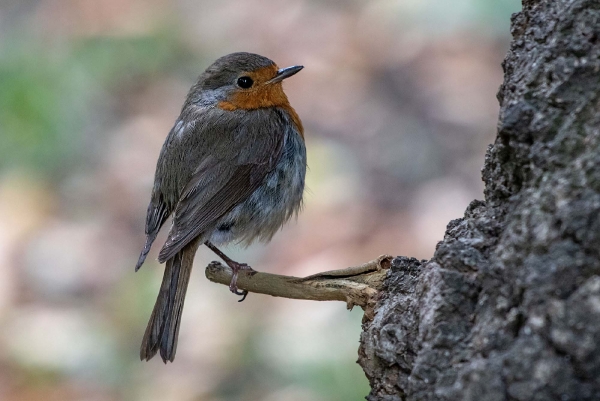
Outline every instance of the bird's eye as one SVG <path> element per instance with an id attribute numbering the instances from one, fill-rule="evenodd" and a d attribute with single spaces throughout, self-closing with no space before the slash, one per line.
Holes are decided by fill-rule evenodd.
<path id="1" fill-rule="evenodd" d="M 254 81 L 250 77 L 246 76 L 241 76 L 243 77 L 238 78 L 237 82 L 238 86 L 245 89 L 249 88 L 253 85 Z"/>

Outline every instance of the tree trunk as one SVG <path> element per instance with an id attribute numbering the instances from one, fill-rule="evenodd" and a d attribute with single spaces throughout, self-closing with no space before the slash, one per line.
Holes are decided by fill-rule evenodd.
<path id="1" fill-rule="evenodd" d="M 512 44 L 503 64 L 505 75 L 498 97 L 501 108 L 496 141 L 487 152 L 484 165 L 485 201 L 472 201 L 463 218 L 451 221 L 430 262 L 403 257 L 395 258 L 372 321 L 364 323 L 359 360 L 372 385 L 368 400 L 600 400 L 600 0 L 523 0 L 523 11 L 512 16 Z"/>

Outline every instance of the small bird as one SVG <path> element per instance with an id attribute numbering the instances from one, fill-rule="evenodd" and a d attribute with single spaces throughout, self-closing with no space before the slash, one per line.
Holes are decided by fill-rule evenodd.
<path id="1" fill-rule="evenodd" d="M 136 271 L 141 267 L 159 231 L 169 216 L 173 215 L 168 237 L 158 256 L 159 263 L 166 262 L 163 281 L 142 342 L 140 356 L 142 360 L 150 360 L 159 350 L 164 363 L 174 360 L 181 316 L 195 252 L 203 243 L 225 261 L 233 273 L 229 287 L 232 292 L 245 298 L 247 291 L 237 291 L 237 277 L 240 269 L 251 269 L 247 264 L 235 262 L 216 247 L 234 241 L 248 246 L 253 240 L 269 241 L 280 227 L 301 208 L 305 181 L 306 157 L 302 122 L 283 91 L 282 81 L 300 71 L 304 66 L 294 66 L 280 69 L 272 60 L 256 54 L 240 52 L 221 57 L 207 68 L 190 90 L 180 114 L 164 143 L 158 159 L 152 193 L 145 224 L 146 242 L 136 266 Z"/>

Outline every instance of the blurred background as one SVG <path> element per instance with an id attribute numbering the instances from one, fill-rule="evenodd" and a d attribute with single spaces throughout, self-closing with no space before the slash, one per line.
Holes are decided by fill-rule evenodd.
<path id="1" fill-rule="evenodd" d="M 325 0 L 207 0 L 0 0 L 0 400 L 249 400 L 283 401 L 362 400 L 368 394 L 368 382 L 356 362 L 362 311 L 347 312 L 344 304 L 286 300 L 251 294 L 241 305 L 225 286 L 207 282 L 202 269 L 216 257 L 203 247 L 198 253 L 186 303 L 176 361 L 166 366 L 157 358 L 142 364 L 137 351 L 162 278 L 156 246 L 140 273 L 132 271 L 143 243 L 144 219 L 159 150 L 194 80 L 215 58 L 234 51 L 249 51 L 268 56 L 282 67 L 302 63 L 306 69 L 285 83 L 286 93 L 305 124 L 309 164 L 305 210 L 267 245 L 226 249 L 231 256 L 259 270 L 300 276 L 360 264 L 385 253 L 430 258 L 449 220 L 460 217 L 470 200 L 483 197 L 480 173 L 486 146 L 493 141 L 498 109 L 495 93 L 502 80 L 501 62 L 508 48 L 510 14 L 519 10 L 519 0 Z"/>

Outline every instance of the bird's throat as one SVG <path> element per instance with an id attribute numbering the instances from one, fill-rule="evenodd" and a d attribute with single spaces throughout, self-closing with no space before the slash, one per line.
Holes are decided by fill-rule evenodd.
<path id="1" fill-rule="evenodd" d="M 300 119 L 297 113 L 291 106 L 284 92 L 281 83 L 276 84 L 266 84 L 254 90 L 250 91 L 237 92 L 227 100 L 218 103 L 218 107 L 227 111 L 240 110 L 251 110 L 274 107 L 281 108 L 288 112 L 292 120 L 303 138 L 303 127 Z"/>

